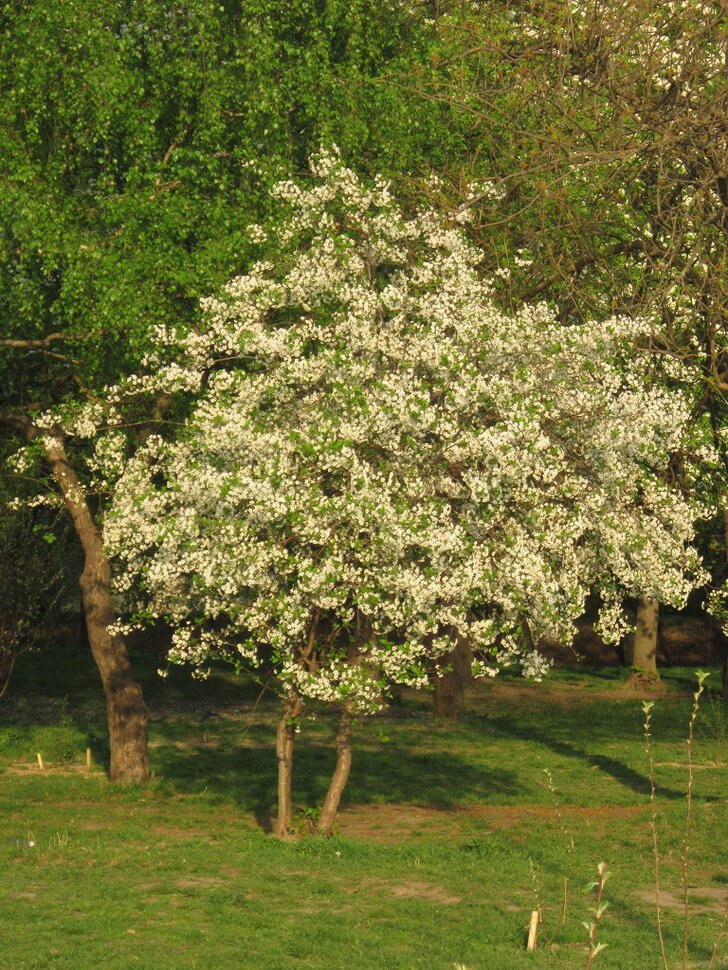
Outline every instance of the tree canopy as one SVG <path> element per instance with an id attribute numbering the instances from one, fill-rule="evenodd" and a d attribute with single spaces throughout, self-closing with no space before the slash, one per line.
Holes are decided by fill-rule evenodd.
<path id="1" fill-rule="evenodd" d="M 565 328 L 544 305 L 506 314 L 493 303 L 492 286 L 479 269 L 481 254 L 467 241 L 460 226 L 427 207 L 407 217 L 382 178 L 367 186 L 331 152 L 313 160 L 313 183 L 281 182 L 272 192 L 285 206 L 285 218 L 247 231 L 267 256 L 204 303 L 202 324 L 193 332 L 159 331 L 159 348 L 147 359 L 147 372 L 111 390 L 108 405 L 68 416 L 66 433 L 92 436 L 105 427 L 96 449 L 97 471 L 113 480 L 115 497 L 105 528 L 106 542 L 119 563 L 122 590 L 136 598 L 141 621 L 165 619 L 174 631 L 170 658 L 204 669 L 211 658 L 224 657 L 245 668 L 273 672 L 288 703 L 287 720 L 307 697 L 365 711 L 377 708 L 390 683 L 425 684 L 427 659 L 448 653 L 459 636 L 480 652 L 482 674 L 525 654 L 524 667 L 539 675 L 544 665 L 532 647 L 543 635 L 569 642 L 590 591 L 602 594 L 601 631 L 614 640 L 625 630 L 619 607 L 625 596 L 649 595 L 678 606 L 704 576 L 691 543 L 697 511 L 664 478 L 671 456 L 690 447 L 690 399 L 653 381 L 651 362 L 634 341 L 649 335 L 651 324 L 619 317 Z M 154 433 L 128 457 L 125 411 L 159 393 L 190 398 L 187 418 L 170 438 Z"/>

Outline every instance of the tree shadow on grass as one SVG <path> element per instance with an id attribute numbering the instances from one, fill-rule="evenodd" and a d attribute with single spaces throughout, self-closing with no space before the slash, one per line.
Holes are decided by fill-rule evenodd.
<path id="1" fill-rule="evenodd" d="M 484 771 L 455 754 L 418 753 L 403 745 L 386 744 L 379 747 L 367 744 L 354 747 L 352 770 L 343 801 L 350 803 L 428 804 L 440 807 L 455 806 L 473 798 L 485 799 L 494 793 L 516 796 L 520 790 L 515 773 L 504 769 Z M 189 741 L 185 745 L 163 744 L 153 750 L 154 771 L 177 791 L 192 794 L 204 792 L 214 799 L 232 799 L 242 808 L 252 812 L 264 830 L 270 830 L 276 802 L 277 762 L 271 729 L 263 725 L 251 725 L 241 745 L 233 738 L 222 739 L 215 747 Z M 326 744 L 318 738 L 303 738 L 296 744 L 293 773 L 294 805 L 301 809 L 321 806 L 334 767 L 335 757 L 333 742 Z"/>
<path id="2" fill-rule="evenodd" d="M 712 913 L 700 912 L 693 900 L 689 906 L 689 918 L 691 922 L 688 938 L 688 966 L 708 967 L 712 956 L 715 937 L 719 931 L 720 906 Z M 624 895 L 619 900 L 610 900 L 610 908 L 614 916 L 631 927 L 640 939 L 655 945 L 657 937 L 657 922 L 654 901 L 648 897 L 654 892 L 654 885 L 649 885 L 644 888 L 648 895 L 638 904 L 628 900 Z M 682 952 L 684 912 L 682 898 L 682 888 L 671 894 L 679 905 L 661 905 L 661 925 L 668 960 L 673 967 L 678 965 L 670 960 Z M 696 920 L 712 924 L 711 928 L 713 936 L 711 941 L 709 931 L 706 940 L 702 943 L 697 940 L 695 928 L 692 924 Z M 659 943 L 653 953 L 659 953 Z M 718 962 L 717 967 L 726 965 Z M 665 893 L 664 886 L 660 892 Z M 703 934 L 706 928 L 704 924 Z"/>
<path id="3" fill-rule="evenodd" d="M 618 759 L 586 750 L 574 742 L 561 740 L 544 732 L 535 737 L 533 731 L 509 719 L 502 718 L 488 721 L 489 730 L 495 734 L 533 744 L 535 740 L 561 756 L 582 760 L 592 768 L 598 768 L 625 787 L 642 796 L 649 796 L 650 788 L 648 773 L 637 771 Z M 685 799 L 685 791 L 676 790 L 660 785 L 658 795 L 673 800 Z"/>

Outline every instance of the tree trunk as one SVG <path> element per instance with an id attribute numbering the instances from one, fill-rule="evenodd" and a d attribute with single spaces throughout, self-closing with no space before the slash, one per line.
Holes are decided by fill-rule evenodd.
<path id="1" fill-rule="evenodd" d="M 724 552 L 726 567 L 728 567 L 728 505 L 724 505 L 722 512 L 723 522 L 724 546 Z M 728 656 L 727 654 L 722 667 L 722 691 L 723 699 L 728 702 Z"/>
<path id="2" fill-rule="evenodd" d="M 458 638 L 454 649 L 447 657 L 448 669 L 444 671 L 435 669 L 434 696 L 434 711 L 436 716 L 451 720 L 461 720 L 464 714 L 464 690 L 466 681 L 470 676 L 471 660 L 469 647 L 464 640 Z"/>
<path id="3" fill-rule="evenodd" d="M 625 649 L 625 664 L 633 669 L 631 682 L 636 685 L 655 683 L 659 681 L 656 660 L 659 624 L 659 601 L 650 597 L 642 597 L 638 600 L 635 632 L 628 642 Z"/>
<path id="4" fill-rule="evenodd" d="M 116 619 L 110 588 L 110 563 L 103 549 L 102 537 L 93 519 L 82 488 L 68 460 L 62 438 L 56 435 L 47 435 L 44 440 L 47 459 L 79 538 L 84 552 L 84 567 L 80 582 L 90 648 L 100 674 L 107 704 L 110 748 L 110 779 L 122 783 L 144 782 L 149 778 L 147 739 L 148 714 L 144 704 L 141 689 L 134 677 L 126 646 L 122 638 L 109 632 L 109 627 Z"/>
<path id="5" fill-rule="evenodd" d="M 324 802 L 318 819 L 317 828 L 321 834 L 329 837 L 332 833 L 333 825 L 338 809 L 341 797 L 348 780 L 351 766 L 352 755 L 351 734 L 352 711 L 349 705 L 345 705 L 342 709 L 337 720 L 336 735 L 336 764 Z"/>
<path id="6" fill-rule="evenodd" d="M 279 722 L 276 739 L 276 752 L 278 763 L 278 813 L 275 828 L 275 834 L 280 837 L 288 835 L 291 829 L 292 817 L 292 770 L 296 723 L 295 722 L 301 711 L 301 706 L 300 698 L 294 693 L 290 693 L 284 701 L 282 716 Z"/>

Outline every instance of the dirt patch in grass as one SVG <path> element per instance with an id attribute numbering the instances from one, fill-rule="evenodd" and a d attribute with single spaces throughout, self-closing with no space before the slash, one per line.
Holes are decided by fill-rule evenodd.
<path id="1" fill-rule="evenodd" d="M 672 699 L 692 696 L 688 691 L 677 691 L 662 683 L 652 688 L 630 686 L 627 682 L 617 683 L 607 689 L 591 688 L 586 677 L 584 682 L 550 684 L 523 684 L 503 682 L 479 684 L 466 690 L 466 710 L 477 714 L 490 709 L 492 702 L 515 702 L 524 707 L 540 709 L 547 705 L 555 705 L 566 708 L 583 705 L 586 701 L 645 700 L 659 700 L 668 696 Z"/>
<path id="2" fill-rule="evenodd" d="M 461 902 L 462 897 L 450 894 L 442 887 L 432 883 L 417 881 L 410 881 L 395 883 L 379 878 L 373 877 L 362 881 L 358 887 L 353 888 L 351 892 L 362 891 L 369 893 L 377 893 L 390 895 L 395 898 L 406 899 L 421 899 L 439 905 L 455 905 Z"/>
<path id="3" fill-rule="evenodd" d="M 23 776 L 34 775 L 41 777 L 49 775 L 82 775 L 88 777 L 103 775 L 102 770 L 94 766 L 90 771 L 84 763 L 76 763 L 70 762 L 56 763 L 44 761 L 44 766 L 41 770 L 36 762 L 15 762 L 4 769 L 6 774 Z"/>
<path id="4" fill-rule="evenodd" d="M 163 824 L 153 827 L 154 834 L 164 837 L 177 840 L 196 839 L 196 840 L 209 838 L 210 832 L 201 828 L 185 827 Z"/>
<path id="5" fill-rule="evenodd" d="M 343 836 L 356 839 L 368 839 L 382 843 L 397 842 L 421 834 L 437 837 L 453 838 L 461 834 L 463 824 L 472 821 L 479 823 L 486 831 L 511 829 L 537 821 L 556 821 L 553 806 L 520 806 L 516 805 L 435 807 L 406 804 L 375 804 L 347 807 L 338 815 L 337 830 Z M 632 806 L 561 806 L 559 810 L 564 819 L 592 819 L 608 821 L 614 818 L 644 813 L 649 809 L 643 803 Z"/>
<path id="6" fill-rule="evenodd" d="M 688 893 L 690 911 L 694 913 L 723 913 L 728 905 L 728 886 L 724 887 L 697 886 L 689 888 Z M 659 904 L 662 909 L 683 911 L 685 903 L 682 893 L 661 890 L 659 894 Z M 655 893 L 653 888 L 649 890 L 638 890 L 633 894 L 639 899 L 653 906 L 655 902 Z"/>
<path id="7" fill-rule="evenodd" d="M 226 881 L 217 877 L 188 877 L 176 881 L 176 887 L 183 889 L 192 889 L 219 888 L 226 885 Z"/>
<path id="8" fill-rule="evenodd" d="M 454 809 L 444 809 L 440 810 L 416 805 L 373 804 L 369 805 L 348 807 L 340 813 L 337 822 L 337 828 L 342 835 L 353 838 L 370 838 L 376 841 L 388 841 L 410 836 L 425 829 L 457 828 L 460 812 Z"/>

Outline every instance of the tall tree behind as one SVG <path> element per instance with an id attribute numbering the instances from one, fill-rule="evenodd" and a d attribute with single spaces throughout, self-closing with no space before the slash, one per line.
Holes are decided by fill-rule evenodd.
<path id="1" fill-rule="evenodd" d="M 427 95 L 469 114 L 477 139 L 466 166 L 457 158 L 430 191 L 476 217 L 476 235 L 507 306 L 536 298 L 548 300 L 566 326 L 593 316 L 604 319 L 619 313 L 650 318 L 656 325 L 649 349 L 660 351 L 651 369 L 654 382 L 691 387 L 695 404 L 694 447 L 703 450 L 702 476 L 692 475 L 678 457 L 668 472 L 672 481 L 718 508 L 711 530 L 704 530 L 702 544 L 719 581 L 724 573 L 723 555 L 714 555 L 712 537 L 722 537 L 728 463 L 725 428 L 728 398 L 728 170 L 728 8 L 724 0 L 656 6 L 647 0 L 607 0 L 603 3 L 544 3 L 442 4 L 438 32 L 443 49 L 425 84 Z M 654 593 L 649 588 L 630 592 L 647 603 Z"/>

